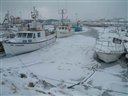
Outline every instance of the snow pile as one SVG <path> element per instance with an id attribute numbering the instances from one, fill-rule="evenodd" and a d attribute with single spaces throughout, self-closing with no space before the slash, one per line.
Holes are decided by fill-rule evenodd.
<path id="1" fill-rule="evenodd" d="M 83 29 L 82 30 L 85 32 L 89 31 L 87 30 L 89 29 L 85 26 L 81 28 Z"/>
<path id="2" fill-rule="evenodd" d="M 0 69 L 2 78 L 0 81 L 0 86 L 1 90 L 0 88 L 1 92 L 0 95 L 3 96 L 14 96 L 14 95 L 18 96 L 19 94 L 24 96 L 25 95 L 32 95 L 30 96 L 40 95 L 41 91 L 43 94 L 47 94 L 49 93 L 42 90 L 47 90 L 55 86 L 53 86 L 53 85 L 49 83 L 44 80 L 39 79 L 35 74 L 31 73 L 26 70 L 22 69 L 24 70 L 20 69 L 20 71 L 16 69 L 8 69 L 6 70 Z"/>

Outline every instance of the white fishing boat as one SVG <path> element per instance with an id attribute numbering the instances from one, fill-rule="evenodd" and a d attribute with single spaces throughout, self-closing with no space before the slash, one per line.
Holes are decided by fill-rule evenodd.
<path id="1" fill-rule="evenodd" d="M 59 37 L 64 37 L 71 36 L 73 33 L 73 28 L 72 30 L 71 26 L 67 25 L 60 25 L 59 26 L 58 25 L 56 29 L 57 35 L 57 37 L 61 38 Z"/>
<path id="2" fill-rule="evenodd" d="M 0 26 L 0 56 L 3 56 L 4 51 L 3 47 L 2 42 L 10 38 L 11 37 L 15 36 L 14 35 L 13 33 L 18 30 L 17 29 L 15 26 L 12 26 L 11 18 L 9 17 L 11 17 L 9 13 L 9 10 L 5 15 L 5 17 L 1 25 Z"/>
<path id="3" fill-rule="evenodd" d="M 11 36 L 14 34 L 12 33 L 14 33 L 19 30 L 18 29 L 14 24 L 13 25 L 12 19 L 9 13 L 9 10 L 5 15 L 3 22 L 0 27 L 0 42 L 4 41 L 5 40 Z"/>
<path id="4" fill-rule="evenodd" d="M 124 40 L 124 44 L 126 55 L 125 56 L 128 60 L 128 26 L 125 27 L 121 30 L 125 33 L 122 37 L 123 42 Z"/>
<path id="5" fill-rule="evenodd" d="M 4 49 L 6 55 L 13 55 L 20 54 L 33 51 L 41 48 L 47 46 L 47 45 L 52 43 L 55 42 L 56 38 L 56 34 L 55 32 L 49 33 L 44 31 L 41 24 L 39 26 L 39 24 L 36 19 L 38 15 L 38 11 L 35 8 L 35 6 L 33 12 L 31 12 L 31 15 L 34 20 L 31 25 L 32 26 L 28 25 L 28 30 L 24 30 L 15 32 L 15 37 L 11 38 L 10 38 L 7 40 L 2 42 L 2 45 Z"/>
<path id="6" fill-rule="evenodd" d="M 118 33 L 113 30 L 110 30 L 110 31 L 103 34 L 97 39 L 96 44 L 95 51 L 97 55 L 98 58 L 103 61 L 107 63 L 112 62 L 118 60 L 120 56 L 124 53 L 124 47 L 123 42 Z"/>
<path id="7" fill-rule="evenodd" d="M 73 33 L 74 32 L 74 29 L 72 28 L 71 24 L 69 24 L 69 22 L 66 22 L 66 20 L 63 19 L 63 16 L 65 13 L 64 9 L 61 10 L 61 14 L 62 14 L 61 24 L 60 24 L 56 26 L 57 37 L 61 38 L 60 37 L 67 37 L 67 36 L 71 36 Z M 66 22 L 66 23 L 65 22 Z"/>

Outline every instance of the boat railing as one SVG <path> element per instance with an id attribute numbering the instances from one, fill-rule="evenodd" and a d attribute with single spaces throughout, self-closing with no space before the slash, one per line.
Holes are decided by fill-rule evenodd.
<path id="1" fill-rule="evenodd" d="M 108 41 L 102 40 L 103 41 L 97 40 L 96 43 L 96 45 L 100 45 L 110 47 L 120 46 L 122 43 L 118 44 L 120 43 L 113 43 L 112 41 Z"/>
<path id="2" fill-rule="evenodd" d="M 48 36 L 55 33 L 55 30 L 49 31 L 51 30 L 46 29 L 45 32 L 46 36 Z"/>
<path id="3" fill-rule="evenodd" d="M 112 43 L 112 41 L 102 41 L 98 40 L 100 41 L 96 41 L 96 50 L 103 51 L 104 49 L 104 51 L 109 53 L 116 52 L 121 52 L 121 54 L 123 50 L 124 52 L 123 43 L 122 45 L 120 44 Z"/>

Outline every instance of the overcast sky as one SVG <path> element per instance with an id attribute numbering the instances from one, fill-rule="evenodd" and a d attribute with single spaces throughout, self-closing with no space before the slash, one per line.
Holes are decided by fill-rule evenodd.
<path id="1" fill-rule="evenodd" d="M 109 18 L 120 17 L 127 18 L 128 16 L 128 0 L 0 0 L 0 21 L 2 21 L 4 16 L 8 9 L 12 15 L 16 16 L 20 16 L 24 19 L 30 19 L 30 13 L 34 5 L 38 11 L 39 11 L 40 16 L 39 17 L 43 19 L 47 19 L 52 18 L 60 19 L 61 18 L 59 12 L 60 9 L 67 9 L 67 11 L 65 15 L 65 19 L 67 17 L 70 19 L 75 19 L 77 18 L 82 20 L 91 19 Z"/>

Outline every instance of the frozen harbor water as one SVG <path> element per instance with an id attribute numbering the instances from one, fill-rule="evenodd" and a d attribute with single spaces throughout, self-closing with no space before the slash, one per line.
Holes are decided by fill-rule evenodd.
<path id="1" fill-rule="evenodd" d="M 107 65 L 101 62 L 101 63 L 96 61 L 93 57 L 94 51 L 95 41 L 98 35 L 96 30 L 102 30 L 97 28 L 93 29 L 92 28 L 87 30 L 87 32 L 71 36 L 71 37 L 57 39 L 56 43 L 36 51 L 29 53 L 15 56 L 11 57 L 5 57 L 0 59 L 1 64 L 0 69 L 1 78 L 0 81 L 0 86 L 1 90 L 0 95 L 3 96 L 15 96 L 19 95 L 28 96 L 26 95 L 34 96 L 38 95 L 49 96 L 127 96 L 128 94 L 127 89 L 128 91 L 128 77 L 126 63 L 121 59 L 114 63 Z M 34 87 L 30 87 L 26 86 L 31 82 L 32 82 L 36 85 Z M 48 81 L 47 86 L 43 83 L 42 83 L 38 81 L 45 80 L 47 83 Z M 71 88 L 67 88 L 70 86 L 75 84 L 77 84 L 77 85 Z M 21 73 L 25 74 L 24 78 L 21 78 Z M 83 82 L 78 84 L 76 83 L 83 81 L 85 82 Z"/>

